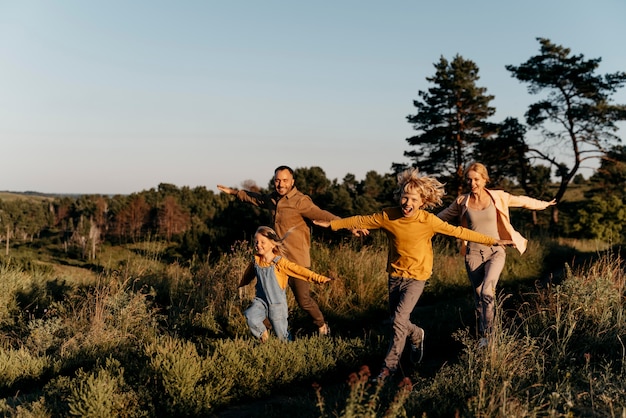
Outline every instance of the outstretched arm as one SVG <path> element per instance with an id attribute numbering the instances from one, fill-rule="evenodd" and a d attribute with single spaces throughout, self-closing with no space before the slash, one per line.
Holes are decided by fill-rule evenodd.
<path id="1" fill-rule="evenodd" d="M 330 221 L 317 220 L 313 220 L 313 223 L 318 226 L 325 228 L 329 228 L 330 226 Z"/>
<path id="2" fill-rule="evenodd" d="M 499 239 L 497 240 L 495 245 L 500 246 L 515 246 L 514 242 L 511 240 L 503 240 Z"/>
<path id="3" fill-rule="evenodd" d="M 332 277 L 325 276 L 317 273 L 309 269 L 288 260 L 282 257 L 277 264 L 277 269 L 287 275 L 294 278 L 306 281 L 317 283 L 325 283 L 334 280 Z"/>
<path id="4" fill-rule="evenodd" d="M 237 190 L 226 186 L 220 185 L 218 183 L 217 187 L 219 190 L 225 193 L 231 195 L 233 195 L 237 194 Z"/>
<path id="5" fill-rule="evenodd" d="M 370 231 L 367 229 L 350 229 L 352 235 L 357 236 L 365 236 L 369 235 Z M 318 226 L 326 228 L 330 227 L 330 221 L 317 220 L 313 220 L 313 223 Z"/>

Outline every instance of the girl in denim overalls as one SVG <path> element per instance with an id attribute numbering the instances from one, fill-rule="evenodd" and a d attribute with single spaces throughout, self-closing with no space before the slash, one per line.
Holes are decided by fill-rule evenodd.
<path id="1" fill-rule="evenodd" d="M 286 289 L 289 276 L 302 280 L 320 283 L 329 282 L 331 278 L 321 275 L 288 260 L 282 256 L 283 238 L 280 238 L 272 228 L 265 226 L 260 226 L 255 233 L 254 242 L 256 254 L 244 273 L 238 287 L 248 285 L 256 276 L 257 280 L 255 288 L 256 294 L 251 306 L 244 313 L 249 327 L 252 334 L 264 343 L 269 337 L 269 332 L 264 323 L 265 318 L 269 320 L 278 338 L 285 341 L 292 340 L 288 328 L 288 307 L 286 295 Z"/>

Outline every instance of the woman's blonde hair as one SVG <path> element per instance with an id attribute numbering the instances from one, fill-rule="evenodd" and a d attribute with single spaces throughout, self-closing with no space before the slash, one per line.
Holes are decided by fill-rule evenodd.
<path id="1" fill-rule="evenodd" d="M 259 234 L 263 236 L 272 242 L 275 246 L 273 249 L 273 253 L 277 255 L 283 255 L 284 249 L 284 238 L 279 237 L 277 233 L 270 227 L 266 226 L 261 226 L 256 229 L 255 235 Z"/>
<path id="2" fill-rule="evenodd" d="M 490 180 L 487 168 L 481 163 L 475 162 L 473 163 L 472 163 L 467 167 L 465 171 L 465 176 L 470 171 L 474 171 L 480 175 L 484 178 L 487 184 Z"/>
<path id="3" fill-rule="evenodd" d="M 442 204 L 442 198 L 445 194 L 444 184 L 443 184 L 433 177 L 419 174 L 419 170 L 416 168 L 410 168 L 397 175 L 398 183 L 398 188 L 395 192 L 394 195 L 397 200 L 400 200 L 402 193 L 416 192 L 421 195 L 423 202 L 423 208 L 430 208 L 438 206 Z"/>

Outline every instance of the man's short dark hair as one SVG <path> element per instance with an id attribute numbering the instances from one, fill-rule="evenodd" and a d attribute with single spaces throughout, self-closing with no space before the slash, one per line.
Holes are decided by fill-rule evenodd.
<path id="1" fill-rule="evenodd" d="M 279 171 L 281 171 L 285 170 L 289 171 L 292 176 L 294 175 L 294 171 L 288 166 L 284 165 L 280 165 L 282 166 L 277 167 L 274 172 L 275 174 Z"/>

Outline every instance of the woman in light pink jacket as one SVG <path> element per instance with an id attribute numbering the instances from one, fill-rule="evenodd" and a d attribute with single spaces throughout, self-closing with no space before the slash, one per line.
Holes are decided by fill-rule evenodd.
<path id="1" fill-rule="evenodd" d="M 472 163 L 466 170 L 466 180 L 472 192 L 460 196 L 449 206 L 437 215 L 443 221 L 458 224 L 497 239 L 511 240 L 521 255 L 526 251 L 527 240 L 511 226 L 509 207 L 521 207 L 533 210 L 543 210 L 552 205 L 556 204 L 556 200 L 543 201 L 524 196 L 516 196 L 500 190 L 490 190 L 485 187 L 489 180 L 488 171 L 482 163 Z M 480 346 L 486 345 L 492 328 L 495 305 L 495 289 L 501 273 L 504 267 L 506 254 L 502 246 L 490 246 L 474 243 L 463 243 L 462 252 L 465 256 L 465 264 L 470 282 L 474 289 L 475 300 L 480 338 Z"/>

